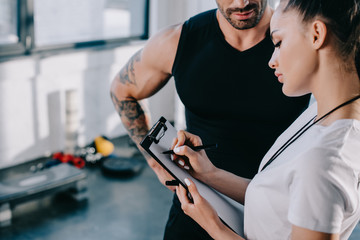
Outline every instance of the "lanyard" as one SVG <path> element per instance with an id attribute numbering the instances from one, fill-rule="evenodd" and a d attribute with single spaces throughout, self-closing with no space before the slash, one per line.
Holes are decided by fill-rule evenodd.
<path id="1" fill-rule="evenodd" d="M 313 120 L 317 117 L 316 116 L 314 117 L 309 121 L 301 128 L 280 147 L 265 164 L 260 171 L 262 171 L 274 161 L 285 149 L 295 141 L 304 133 L 311 127 L 328 116 L 329 115 L 340 108 L 353 102 L 360 98 L 360 95 L 357 95 L 357 96 L 341 104 L 330 111 L 315 121 Z"/>

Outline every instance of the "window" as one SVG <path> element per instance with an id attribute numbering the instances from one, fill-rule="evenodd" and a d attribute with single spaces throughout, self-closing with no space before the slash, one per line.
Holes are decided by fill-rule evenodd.
<path id="1" fill-rule="evenodd" d="M 135 38 L 147 38 L 148 12 L 148 5 L 149 0 L 42 0 L 0 0 L 0 56 L 9 55 L 19 53 L 26 53 L 52 49 L 75 47 L 102 44 L 112 42 L 118 42 Z"/>
<path id="2" fill-rule="evenodd" d="M 23 35 L 24 31 L 21 31 L 20 26 L 25 24 L 21 24 L 20 13 L 22 9 L 19 4 L 20 0 L 0 0 L 0 56 L 7 55 L 23 53 L 25 50 L 25 36 Z"/>
<path id="3" fill-rule="evenodd" d="M 10 0 L 1 0 L 0 3 L 1 3 L 0 14 L 0 44 L 4 45 L 5 44 L 13 44 L 18 42 L 19 38 L 17 28 L 18 23 L 17 18 L 17 6 L 16 1 Z"/>

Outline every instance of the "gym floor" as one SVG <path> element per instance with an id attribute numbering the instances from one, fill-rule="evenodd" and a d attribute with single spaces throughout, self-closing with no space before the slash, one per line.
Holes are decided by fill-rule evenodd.
<path id="1" fill-rule="evenodd" d="M 13 240 L 35 240 L 80 239 L 93 240 L 103 239 L 110 240 L 114 239 L 133 240 L 157 240 L 162 239 L 164 229 L 172 199 L 173 194 L 159 183 L 156 176 L 144 161 L 144 168 L 136 175 L 129 177 L 117 177 L 105 175 L 97 164 L 82 170 L 87 172 L 88 196 L 87 201 L 77 202 L 63 194 L 46 196 L 17 205 L 13 210 L 12 224 L 7 227 L 0 228 L 0 239 Z M 134 147 L 130 145 L 127 136 L 111 140 L 116 145 L 115 154 L 121 156 L 138 156 L 139 152 Z M 360 226 L 357 226 L 349 240 L 360 240 Z"/>
<path id="2" fill-rule="evenodd" d="M 13 240 L 49 240 L 78 239 L 94 240 L 103 239 L 110 240 L 114 239 L 135 240 L 157 240 L 162 238 L 172 199 L 172 193 L 160 184 L 152 170 L 148 167 L 143 159 L 145 167 L 137 174 L 131 177 L 115 177 L 104 174 L 98 165 L 87 167 L 82 170 L 87 172 L 88 201 L 77 202 L 63 194 L 46 196 L 15 206 L 12 213 L 13 217 L 11 226 L 0 228 L 0 239 Z M 127 138 L 120 138 L 111 140 L 116 145 L 115 154 L 121 156 L 128 156 L 137 155 L 138 151 L 133 147 L 129 146 Z"/>

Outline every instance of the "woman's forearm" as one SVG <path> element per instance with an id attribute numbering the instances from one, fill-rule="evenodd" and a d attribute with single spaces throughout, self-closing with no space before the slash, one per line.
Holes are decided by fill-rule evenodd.
<path id="1" fill-rule="evenodd" d="M 213 188 L 227 196 L 240 203 L 244 204 L 246 190 L 251 180 L 251 179 L 242 178 L 234 174 L 218 168 L 215 169 L 215 170 L 207 174 L 200 179 L 202 181 Z"/>
<path id="2" fill-rule="evenodd" d="M 216 240 L 245 240 L 245 239 L 238 235 L 236 233 L 226 226 L 221 222 L 218 226 L 208 230 L 209 235 Z"/>

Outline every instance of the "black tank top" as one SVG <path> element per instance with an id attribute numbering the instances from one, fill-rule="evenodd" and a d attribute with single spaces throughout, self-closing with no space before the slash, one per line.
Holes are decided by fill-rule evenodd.
<path id="1" fill-rule="evenodd" d="M 218 143 L 218 149 L 207 151 L 208 156 L 216 166 L 241 176 L 251 178 L 257 173 L 260 161 L 276 139 L 303 111 L 308 105 L 310 95 L 299 97 L 286 97 L 282 92 L 282 86 L 277 80 L 272 69 L 267 65 L 274 49 L 269 34 L 255 46 L 245 51 L 238 51 L 226 42 L 218 24 L 216 16 L 216 10 L 211 10 L 192 17 L 184 23 L 181 34 L 172 72 L 178 94 L 185 107 L 187 130 L 201 137 L 204 143 Z"/>

